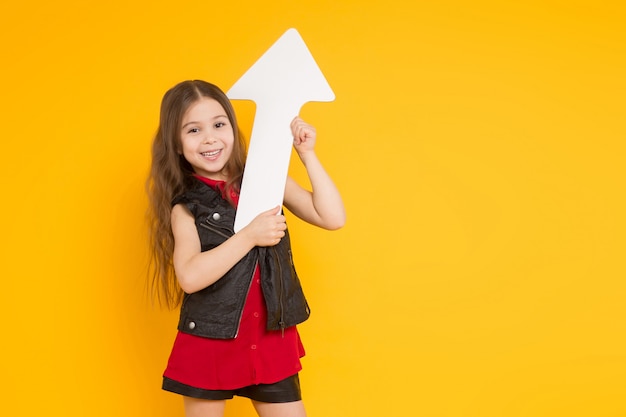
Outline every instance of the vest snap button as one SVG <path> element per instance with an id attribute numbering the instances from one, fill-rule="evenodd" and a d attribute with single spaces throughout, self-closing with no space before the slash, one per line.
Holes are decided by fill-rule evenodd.
<path id="1" fill-rule="evenodd" d="M 220 220 L 221 216 L 219 213 L 214 213 L 212 216 L 213 220 L 217 221 Z"/>
<path id="2" fill-rule="evenodd" d="M 195 321 L 194 323 L 193 321 L 188 324 L 189 329 L 193 330 L 196 326 Z"/>

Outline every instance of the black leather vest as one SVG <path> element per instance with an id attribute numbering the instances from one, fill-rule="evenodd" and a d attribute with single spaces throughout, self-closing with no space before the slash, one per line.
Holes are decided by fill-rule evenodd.
<path id="1" fill-rule="evenodd" d="M 236 337 L 243 309 L 257 263 L 260 267 L 262 291 L 268 311 L 267 330 L 279 330 L 296 325 L 308 319 L 310 310 L 294 267 L 288 230 L 285 235 L 278 245 L 269 247 L 255 247 L 221 278 L 211 285 L 195 293 L 184 295 L 180 313 L 178 329 L 183 332 L 204 337 L 224 339 Z M 189 190 L 173 200 L 172 204 L 185 204 L 194 217 L 201 243 L 201 250 L 206 251 L 218 246 L 234 234 L 233 228 L 236 209 L 217 192 L 200 180 L 194 178 L 194 182 Z"/>

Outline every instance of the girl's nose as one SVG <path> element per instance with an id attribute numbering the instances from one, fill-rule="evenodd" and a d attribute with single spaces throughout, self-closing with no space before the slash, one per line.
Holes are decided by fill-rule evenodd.
<path id="1" fill-rule="evenodd" d="M 215 143 L 216 139 L 211 135 L 207 135 L 206 137 L 205 135 L 204 143 L 210 144 Z"/>

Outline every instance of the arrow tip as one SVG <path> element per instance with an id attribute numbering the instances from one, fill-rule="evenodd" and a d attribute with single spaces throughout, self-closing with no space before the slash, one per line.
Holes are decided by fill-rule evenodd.
<path id="1" fill-rule="evenodd" d="M 309 101 L 333 101 L 336 97 L 296 28 L 290 28 L 265 52 L 227 92 L 227 96 L 232 99 L 247 99 L 255 101 L 297 102 L 301 105 Z"/>

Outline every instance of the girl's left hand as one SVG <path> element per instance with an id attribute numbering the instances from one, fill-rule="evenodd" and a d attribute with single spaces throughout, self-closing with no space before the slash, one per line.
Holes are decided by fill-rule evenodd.
<path id="1" fill-rule="evenodd" d="M 316 131 L 314 127 L 303 121 L 300 117 L 296 116 L 293 120 L 290 125 L 294 140 L 294 147 L 299 154 L 305 153 L 314 149 L 316 138 Z"/>

